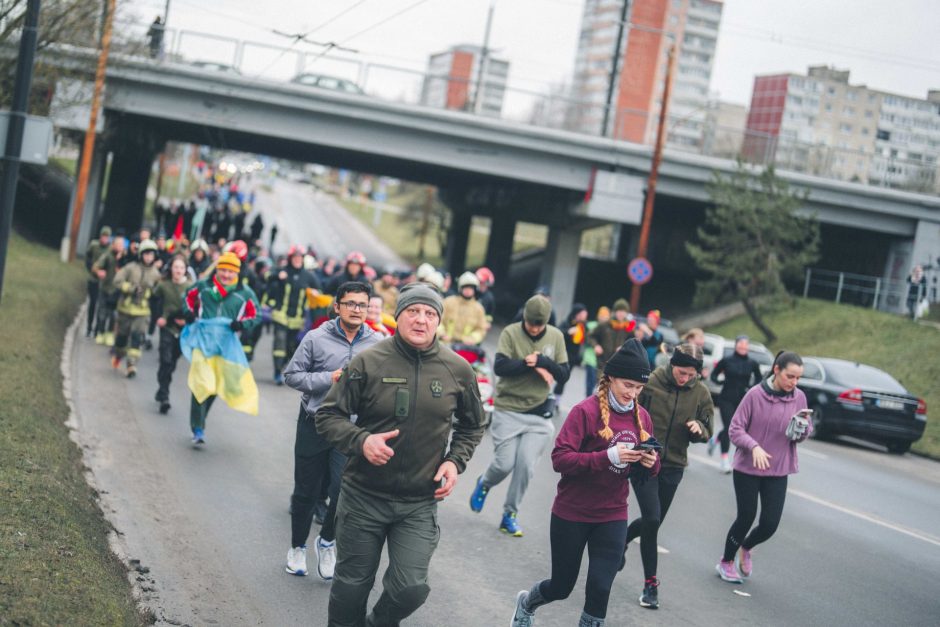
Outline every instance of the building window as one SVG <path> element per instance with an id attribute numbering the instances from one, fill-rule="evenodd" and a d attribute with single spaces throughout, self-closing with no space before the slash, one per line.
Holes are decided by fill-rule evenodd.
<path id="1" fill-rule="evenodd" d="M 849 116 L 853 116 L 855 115 L 855 111 L 854 107 L 848 106 L 844 106 L 842 111 L 843 115 Z"/>
<path id="2" fill-rule="evenodd" d="M 852 131 L 852 125 L 846 123 L 842 123 L 841 125 L 840 123 L 840 132 L 844 133 L 845 134 L 850 134 Z"/>
<path id="3" fill-rule="evenodd" d="M 891 134 L 888 130 L 878 129 L 876 133 L 876 139 L 881 140 L 889 141 L 891 138 Z"/>

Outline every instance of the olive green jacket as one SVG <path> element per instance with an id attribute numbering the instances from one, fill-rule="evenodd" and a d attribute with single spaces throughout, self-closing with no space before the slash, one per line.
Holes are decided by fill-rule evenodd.
<path id="1" fill-rule="evenodd" d="M 708 388 L 697 376 L 684 386 L 678 386 L 672 375 L 672 369 L 669 364 L 654 371 L 638 398 L 640 405 L 650 414 L 653 424 L 655 437 L 663 446 L 661 457 L 662 467 L 687 467 L 687 449 L 692 442 L 706 442 L 712 434 L 712 423 L 714 408 Z M 686 424 L 691 421 L 697 422 L 702 432 L 700 436 L 693 435 Z"/>

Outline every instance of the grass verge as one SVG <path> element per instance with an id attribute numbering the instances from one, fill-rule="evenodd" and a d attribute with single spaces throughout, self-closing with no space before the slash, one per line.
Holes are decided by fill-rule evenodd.
<path id="1" fill-rule="evenodd" d="M 0 319 L 0 462 L 0 624 L 140 625 L 147 621 L 138 613 L 124 567 L 108 548 L 108 526 L 96 504 L 93 492 L 83 478 L 84 467 L 78 447 L 71 441 L 64 423 L 69 413 L 62 392 L 60 365 L 64 334 L 85 295 L 85 275 L 81 264 L 63 265 L 55 252 L 14 235 L 10 241 Z"/>
<path id="2" fill-rule="evenodd" d="M 926 400 L 928 411 L 928 419 L 924 436 L 912 446 L 912 450 L 940 459 L 940 388 L 936 383 L 940 378 L 940 361 L 933 356 L 940 354 L 940 330 L 915 323 L 903 317 L 862 308 L 809 299 L 796 299 L 793 306 L 767 313 L 765 321 L 780 339 L 770 347 L 775 351 L 784 348 L 806 355 L 833 357 L 866 363 L 886 371 L 899 381 L 913 394 Z M 707 330 L 728 337 L 743 333 L 759 340 L 763 337 L 746 315 Z"/>

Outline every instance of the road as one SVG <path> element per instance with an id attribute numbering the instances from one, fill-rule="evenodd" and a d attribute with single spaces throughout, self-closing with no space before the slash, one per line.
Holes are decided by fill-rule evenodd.
<path id="1" fill-rule="evenodd" d="M 119 533 L 118 546 L 141 572 L 134 574 L 144 599 L 162 624 L 217 625 L 324 625 L 330 585 L 313 576 L 298 579 L 283 572 L 291 532 L 287 507 L 292 485 L 292 446 L 300 394 L 273 384 L 269 334 L 263 337 L 253 367 L 262 397 L 259 417 L 235 413 L 219 401 L 208 418 L 207 445 L 198 451 L 189 445 L 186 362 L 182 359 L 171 392 L 172 411 L 160 416 L 155 401 L 156 351 L 144 353 L 136 380 L 128 380 L 110 368 L 106 350 L 80 336 L 78 326 L 66 368 L 70 378 L 78 436 L 107 515 Z M 701 444 L 692 449 L 690 466 L 660 534 L 661 609 L 653 612 L 636 605 L 643 581 L 637 546 L 629 549 L 627 569 L 615 580 L 608 625 L 936 625 L 940 611 L 937 583 L 940 567 L 940 464 L 909 455 L 896 456 L 852 442 L 824 443 L 812 441 L 801 446 L 801 472 L 792 478 L 783 520 L 775 537 L 755 551 L 755 575 L 743 587 L 721 583 L 713 570 L 735 511 L 731 477 L 720 474 Z M 487 434 L 453 494 L 439 506 L 442 539 L 431 565 L 432 596 L 406 624 L 425 627 L 507 625 L 516 592 L 549 575 L 548 517 L 557 479 L 547 456 L 542 459 L 519 515 L 526 537 L 510 538 L 497 531 L 506 484 L 494 488 L 482 514 L 472 514 L 467 504 L 474 480 L 492 458 L 492 443 Z M 583 599 L 584 572 L 572 597 L 538 611 L 538 626 L 576 625 Z M 578 401 L 583 384 L 579 368 L 562 401 L 563 409 Z M 319 226 L 329 214 L 330 208 L 313 220 Z"/>

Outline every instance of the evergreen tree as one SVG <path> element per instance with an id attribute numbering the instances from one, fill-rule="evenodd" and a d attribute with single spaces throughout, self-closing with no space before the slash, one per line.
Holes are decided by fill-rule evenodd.
<path id="1" fill-rule="evenodd" d="M 788 298 L 783 281 L 800 277 L 806 266 L 818 260 L 819 226 L 815 218 L 798 214 L 808 195 L 792 192 L 787 183 L 778 177 L 771 166 L 758 174 L 740 160 L 736 170 L 726 177 L 715 171 L 707 189 L 713 205 L 707 209 L 704 226 L 698 229 L 698 242 L 686 244 L 687 249 L 699 269 L 710 277 L 697 283 L 695 301 L 697 306 L 706 306 L 732 298 L 740 301 L 755 324 L 765 336 L 768 343 L 775 341 L 777 337 L 761 318 L 755 304 L 755 297 Z"/>

